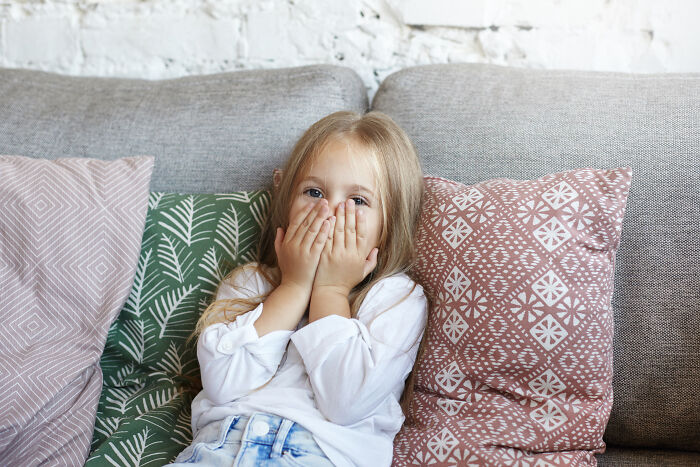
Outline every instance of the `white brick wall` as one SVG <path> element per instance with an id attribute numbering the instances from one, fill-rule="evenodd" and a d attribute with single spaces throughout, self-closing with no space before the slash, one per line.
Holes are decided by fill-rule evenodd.
<path id="1" fill-rule="evenodd" d="M 284 67 L 316 63 L 332 63 L 350 66 L 360 74 L 372 95 L 383 77 L 401 68 L 417 64 L 459 62 L 483 62 L 535 68 L 560 68 L 636 72 L 700 72 L 700 3 L 696 0 L 260 0 L 40 0 L 0 1 L 0 66 L 30 68 L 76 75 L 118 76 L 156 79 L 250 68 Z"/>

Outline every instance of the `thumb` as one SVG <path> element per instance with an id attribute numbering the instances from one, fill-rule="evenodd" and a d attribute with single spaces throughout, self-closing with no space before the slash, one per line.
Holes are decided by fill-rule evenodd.
<path id="1" fill-rule="evenodd" d="M 364 269 L 363 272 L 365 277 L 376 267 L 377 263 L 378 252 L 378 248 L 373 248 L 365 261 Z"/>

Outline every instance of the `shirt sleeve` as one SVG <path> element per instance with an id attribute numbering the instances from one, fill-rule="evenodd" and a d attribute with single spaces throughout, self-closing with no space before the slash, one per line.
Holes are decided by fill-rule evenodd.
<path id="1" fill-rule="evenodd" d="M 397 402 L 403 389 L 404 382 L 414 363 L 427 318 L 427 301 L 421 287 L 404 275 L 391 277 L 379 282 L 368 293 L 355 319 L 349 319 L 336 315 L 330 315 L 311 323 L 294 333 L 291 338 L 305 365 L 319 410 L 332 422 L 343 425 L 351 425 L 369 416 L 390 397 Z"/>
<path id="2" fill-rule="evenodd" d="M 292 332 L 283 330 L 271 332 L 262 337 L 257 334 L 254 323 L 261 314 L 264 306 L 261 302 L 255 309 L 236 317 L 232 323 L 216 323 L 205 328 L 199 338 L 197 346 L 197 354 L 200 366 L 203 390 L 206 397 L 216 405 L 222 405 L 244 396 L 266 383 L 275 373 L 285 351 Z M 245 269 L 232 282 L 220 284 L 216 299 L 227 298 L 247 298 L 269 292 L 271 287 L 260 274 Z"/>

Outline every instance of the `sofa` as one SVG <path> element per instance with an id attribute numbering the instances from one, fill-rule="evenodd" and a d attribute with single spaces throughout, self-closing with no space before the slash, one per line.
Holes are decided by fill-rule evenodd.
<path id="1" fill-rule="evenodd" d="M 405 129 L 417 149 L 425 173 L 468 184 L 501 177 L 523 181 L 582 167 L 608 168 L 631 167 L 633 174 L 614 271 L 613 406 L 604 436 L 606 451 L 595 458 L 602 466 L 700 465 L 700 258 L 700 74 L 641 74 L 525 69 L 483 64 L 448 64 L 410 67 L 387 76 L 370 102 L 366 87 L 355 72 L 347 67 L 316 65 L 292 68 L 233 72 L 155 81 L 135 79 L 62 76 L 48 72 L 14 69 L 0 69 L 0 154 L 45 158 L 74 157 L 108 160 L 135 155 L 151 155 L 154 159 L 150 188 L 151 192 L 215 194 L 267 188 L 273 169 L 280 166 L 303 131 L 316 120 L 336 110 L 383 111 Z M 102 465 L 130 465 L 126 459 L 114 456 Z M 196 373 L 188 390 L 193 395 L 197 392 Z M 8 429 L 7 418 L 0 427 Z"/>

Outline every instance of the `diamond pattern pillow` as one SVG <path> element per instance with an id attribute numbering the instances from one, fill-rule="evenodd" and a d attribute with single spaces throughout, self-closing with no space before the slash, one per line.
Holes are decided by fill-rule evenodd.
<path id="1" fill-rule="evenodd" d="M 191 441 L 190 413 L 192 399 L 201 390 L 195 340 L 187 342 L 197 320 L 210 301 L 221 279 L 235 266 L 252 260 L 262 222 L 269 206 L 269 193 L 264 191 L 224 194 L 184 194 L 151 192 L 136 276 L 130 295 L 118 319 L 110 329 L 101 363 L 104 374 L 104 386 L 99 404 L 91 452 L 87 465 L 160 466 L 173 460 Z"/>
<path id="2" fill-rule="evenodd" d="M 153 156 L 135 156 L 106 161 L 89 158 L 61 158 L 50 160 L 3 154 L 0 158 L 0 465 L 82 465 L 87 457 L 102 381 L 99 362 L 109 327 L 127 297 L 134 277 L 147 208 L 149 185 L 154 164 Z"/>
<path id="3" fill-rule="evenodd" d="M 612 404 L 612 348 L 613 320 L 611 306 L 614 266 L 631 177 L 629 168 L 609 170 L 577 169 L 528 181 L 496 179 L 469 186 L 436 177 L 426 177 L 426 199 L 418 241 L 417 276 L 434 302 L 429 319 L 426 350 L 419 363 L 411 414 L 418 424 L 404 426 L 395 439 L 394 465 L 595 465 L 594 453 L 604 451 L 603 435 Z"/>

